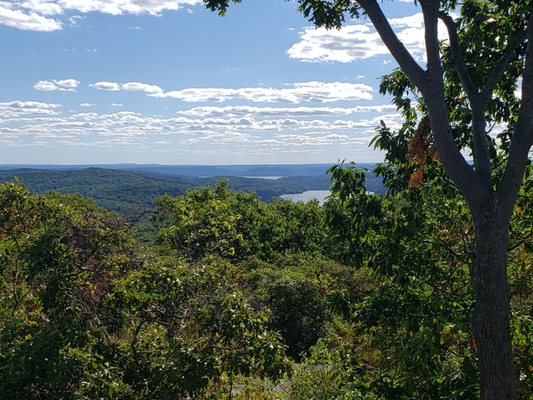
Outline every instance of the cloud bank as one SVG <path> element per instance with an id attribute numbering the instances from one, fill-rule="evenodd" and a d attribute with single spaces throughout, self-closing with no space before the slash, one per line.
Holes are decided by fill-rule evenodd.
<path id="1" fill-rule="evenodd" d="M 179 90 L 165 91 L 160 86 L 137 82 L 121 83 L 113 82 L 98 82 L 89 84 L 91 88 L 107 91 L 129 91 L 142 92 L 149 96 L 160 98 L 172 98 L 187 102 L 209 102 L 244 101 L 270 103 L 292 103 L 296 104 L 308 102 L 327 103 L 340 101 L 371 100 L 373 96 L 373 88 L 369 85 L 361 83 L 329 82 L 310 81 L 288 84 L 281 88 L 263 87 L 228 88 L 188 88 Z"/>
<path id="2" fill-rule="evenodd" d="M 23 30 L 49 32 L 63 29 L 63 23 L 59 18 L 68 13 L 86 13 L 95 12 L 114 15 L 133 14 L 144 14 L 157 15 L 165 11 L 174 11 L 200 4 L 203 0 L 77 0 L 13 0 L 9 1 L 0 1 L 0 24 Z"/>
<path id="3" fill-rule="evenodd" d="M 228 145 L 227 151 L 233 151 L 235 146 L 245 146 L 248 151 L 262 151 L 281 152 L 311 150 L 323 146 L 340 146 L 366 149 L 381 118 L 392 128 L 400 127 L 401 116 L 392 111 L 390 105 L 366 105 L 358 107 L 248 107 L 244 106 L 214 107 L 196 107 L 178 112 L 176 116 L 164 117 L 126 111 L 101 113 L 95 112 L 62 112 L 59 104 L 30 101 L 13 101 L 0 103 L 0 138 L 4 146 L 14 147 L 29 146 L 61 146 L 65 145 L 103 147 L 121 149 L 125 146 L 133 146 L 137 149 L 146 148 L 161 150 L 188 148 L 204 152 L 221 150 L 220 145 Z M 350 116 L 355 113 L 361 113 L 357 119 Z"/>

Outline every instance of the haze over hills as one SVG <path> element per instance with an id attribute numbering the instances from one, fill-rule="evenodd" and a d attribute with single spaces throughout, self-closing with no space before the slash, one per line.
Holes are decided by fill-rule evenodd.
<path id="1" fill-rule="evenodd" d="M 169 174 L 198 177 L 233 176 L 279 176 L 283 177 L 296 176 L 325 175 L 327 169 L 334 163 L 307 164 L 265 164 L 243 165 L 175 165 L 153 164 L 140 164 L 127 163 L 123 164 L 90 164 L 80 165 L 44 164 L 0 164 L 0 170 L 29 169 L 60 170 L 81 170 L 94 167 L 95 168 L 147 172 L 154 172 L 164 174 Z M 358 166 L 371 170 L 375 164 L 367 163 L 363 163 Z"/>
<path id="2" fill-rule="evenodd" d="M 166 194 L 174 196 L 183 195 L 190 188 L 207 185 L 213 186 L 217 180 L 226 177 L 232 189 L 247 192 L 255 192 L 260 199 L 268 202 L 284 194 L 292 194 L 312 190 L 329 190 L 330 179 L 326 172 L 330 165 L 326 164 L 287 165 L 197 166 L 157 165 L 117 164 L 110 168 L 69 165 L 8 165 L 0 166 L 0 183 L 18 178 L 33 193 L 45 193 L 51 191 L 73 194 L 79 194 L 94 199 L 98 205 L 113 211 L 117 211 L 129 217 L 134 217 L 143 210 L 152 206 L 156 198 Z M 383 193 L 382 180 L 367 172 L 367 190 L 378 193 Z M 259 177 L 281 177 L 277 179 L 267 179 Z"/>

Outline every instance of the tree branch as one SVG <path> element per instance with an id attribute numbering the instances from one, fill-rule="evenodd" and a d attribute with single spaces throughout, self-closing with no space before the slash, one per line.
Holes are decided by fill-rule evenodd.
<path id="1" fill-rule="evenodd" d="M 465 160 L 456 144 L 449 125 L 449 112 L 444 97 L 444 87 L 438 38 L 438 27 L 439 0 L 420 0 L 424 17 L 426 46 L 428 65 L 427 71 L 423 70 L 416 62 L 392 29 L 376 0 L 357 0 L 373 24 L 385 44 L 404 72 L 420 91 L 424 98 L 428 107 L 432 130 L 439 156 L 446 171 L 465 197 L 470 205 L 476 203 L 480 197 L 486 195 L 486 189 L 482 187 L 473 169 Z"/>
<path id="2" fill-rule="evenodd" d="M 523 244 L 529 241 L 533 236 L 533 231 L 530 231 L 526 236 L 516 241 L 512 242 L 511 241 L 508 245 L 507 251 L 509 252 L 519 247 Z"/>
<path id="3" fill-rule="evenodd" d="M 417 87 L 423 85 L 426 77 L 425 72 L 417 63 L 401 41 L 399 40 L 382 11 L 376 0 L 359 0 L 358 2 L 362 7 L 376 29 L 382 40 L 392 55 L 409 78 Z"/>
<path id="4" fill-rule="evenodd" d="M 435 0 L 420 0 L 424 19 L 426 52 L 428 61 L 427 80 L 423 86 L 419 88 L 428 106 L 428 111 L 431 122 L 431 126 L 439 157 L 447 173 L 465 197 L 469 205 L 473 205 L 484 190 L 481 186 L 475 172 L 463 157 L 450 129 L 449 112 L 444 95 L 444 85 L 438 36 L 439 1 Z"/>
<path id="5" fill-rule="evenodd" d="M 518 119 L 511 142 L 507 164 L 503 176 L 497 189 L 497 194 L 501 209 L 501 218 L 505 218 L 512 215 L 513 205 L 521 185 L 530 150 L 533 145 L 533 14 L 528 18 L 527 33 L 527 49 L 524 70 L 522 77 L 522 99 Z"/>
<path id="6" fill-rule="evenodd" d="M 527 31 L 525 30 L 519 33 L 510 41 L 509 45 L 496 65 L 489 75 L 488 79 L 481 93 L 481 98 L 483 102 L 487 102 L 491 97 L 494 90 L 497 84 L 502 77 L 508 64 L 510 60 L 513 56 L 518 46 L 526 39 L 527 35 Z"/>
<path id="7" fill-rule="evenodd" d="M 479 175 L 486 187 L 490 187 L 491 183 L 490 179 L 491 175 L 489 147 L 488 149 L 485 115 L 486 101 L 481 100 L 479 94 L 479 89 L 472 80 L 466 66 L 464 58 L 461 51 L 457 33 L 457 27 L 452 17 L 443 11 L 439 11 L 438 17 L 445 25 L 447 29 L 450 43 L 450 49 L 452 57 L 452 63 L 457 74 L 470 101 L 472 116 L 473 146 L 473 150 L 476 173 Z"/>
<path id="8" fill-rule="evenodd" d="M 463 86 L 468 97 L 471 98 L 478 94 L 479 89 L 472 80 L 466 66 L 463 56 L 462 56 L 457 34 L 457 27 L 452 17 L 443 11 L 440 11 L 438 17 L 445 25 L 447 29 L 450 43 L 450 49 L 454 68 Z"/>
<path id="9" fill-rule="evenodd" d="M 420 2 L 422 9 L 425 31 L 424 35 L 427 59 L 428 80 L 432 82 L 439 82 L 438 90 L 443 89 L 441 60 L 440 53 L 440 47 L 438 39 L 438 25 L 439 1 L 429 0 L 422 0 Z"/>
<path id="10" fill-rule="evenodd" d="M 137 348 L 138 335 L 139 335 L 143 325 L 149 322 L 147 319 L 143 319 L 137 326 L 134 332 L 131 344 L 130 345 L 135 361 L 139 364 L 139 358 Z"/>
<path id="11" fill-rule="evenodd" d="M 483 89 L 480 91 L 471 78 L 469 74 L 463 57 L 461 51 L 457 33 L 457 27 L 453 18 L 444 12 L 440 11 L 439 17 L 447 27 L 450 43 L 450 49 L 452 57 L 452 62 L 466 93 L 470 100 L 472 113 L 473 135 L 473 149 L 476 172 L 481 178 L 485 185 L 491 185 L 491 171 L 489 150 L 488 148 L 485 115 L 484 117 L 487 102 L 489 101 L 497 84 L 502 77 L 509 62 L 519 45 L 526 37 L 526 31 L 519 32 L 511 41 L 498 62 L 492 70 Z"/>
<path id="12" fill-rule="evenodd" d="M 485 113 L 486 104 L 476 95 L 470 100 L 470 104 L 472 115 L 473 152 L 474 156 L 474 163 L 476 172 L 481 179 L 483 183 L 488 190 L 492 190 L 490 156 L 487 137 Z"/>

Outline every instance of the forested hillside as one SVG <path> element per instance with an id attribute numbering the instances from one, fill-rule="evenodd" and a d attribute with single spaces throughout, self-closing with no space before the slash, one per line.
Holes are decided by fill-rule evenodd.
<path id="1" fill-rule="evenodd" d="M 307 203 L 278 200 L 267 204 L 251 193 L 233 191 L 225 181 L 156 199 L 149 228 L 140 232 L 120 216 L 105 210 L 81 195 L 33 194 L 19 182 L 0 184 L 0 392 L 5 399 L 353 399 L 475 399 L 480 393 L 476 365 L 477 351 L 470 332 L 473 291 L 471 283 L 472 227 L 463 199 L 438 171 L 427 170 L 427 185 L 409 189 L 409 174 L 394 174 L 384 165 L 389 191 L 381 196 L 366 192 L 364 173 L 350 165 L 332 168 L 332 196 L 324 207 L 313 201 Z M 533 179 L 528 174 L 513 217 L 509 261 L 512 295 L 514 356 L 519 380 L 519 400 L 530 399 L 533 376 L 532 310 L 533 220 Z M 113 185 L 101 175 L 101 186 Z"/>
<path id="2" fill-rule="evenodd" d="M 106 169 L 100 168 L 87 168 L 70 170 L 20 169 L 0 170 L 0 182 L 10 181 L 17 177 L 31 192 L 43 194 L 52 191 L 69 194 L 79 194 L 94 199 L 98 205 L 111 211 L 116 211 L 130 218 L 134 218 L 153 206 L 156 198 L 163 195 L 183 195 L 187 189 L 207 185 L 214 186 L 219 177 L 199 177 L 142 171 Z M 281 195 L 289 193 L 299 193 L 309 190 L 328 190 L 332 181 L 326 173 L 326 167 L 322 166 L 321 175 L 282 177 L 276 180 L 231 176 L 227 178 L 232 189 L 256 194 L 261 199 L 268 202 Z M 380 193 L 384 191 L 382 179 L 367 171 L 367 186 L 369 191 Z M 288 168 L 282 169 L 277 168 L 276 172 L 288 171 Z M 253 172 L 254 170 L 249 167 L 242 172 Z M 302 168 L 301 171 L 316 171 L 318 167 L 312 170 Z M 264 173 L 270 171 L 263 168 L 259 172 Z M 197 166 L 194 171 L 202 170 Z M 234 171 L 227 167 L 227 171 Z"/>

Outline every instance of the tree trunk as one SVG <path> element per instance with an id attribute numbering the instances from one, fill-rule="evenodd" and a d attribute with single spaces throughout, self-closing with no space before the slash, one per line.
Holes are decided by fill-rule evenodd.
<path id="1" fill-rule="evenodd" d="M 492 215 L 475 218 L 476 240 L 475 239 L 476 252 L 474 260 L 474 278 L 476 293 L 476 299 L 472 324 L 472 329 L 477 349 L 480 380 L 480 400 L 511 400 L 516 398 L 516 375 L 512 358 L 512 349 L 510 331 L 510 296 L 506 265 L 506 260 L 508 240 L 508 222 L 499 222 L 496 213 L 491 213 Z"/>

